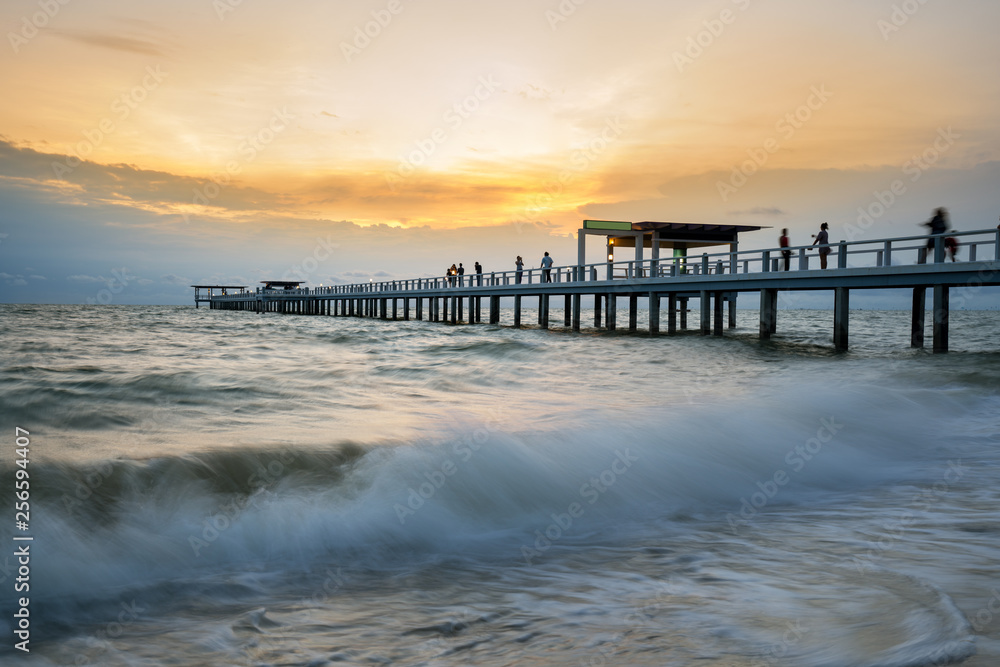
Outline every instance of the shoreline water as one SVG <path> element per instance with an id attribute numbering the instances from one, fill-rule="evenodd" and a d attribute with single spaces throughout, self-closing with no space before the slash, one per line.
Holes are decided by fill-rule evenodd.
<path id="1" fill-rule="evenodd" d="M 907 313 L 861 313 L 849 353 L 829 350 L 827 329 L 807 314 L 788 312 L 786 333 L 765 344 L 755 339 L 756 312 L 740 312 L 740 328 L 726 338 L 585 333 L 231 313 L 187 308 L 123 307 L 108 310 L 4 306 L 0 326 L 9 342 L 0 379 L 3 412 L 33 431 L 34 590 L 39 649 L 26 664 L 126 664 L 178 655 L 183 664 L 324 660 L 502 664 L 533 659 L 556 665 L 611 660 L 633 664 L 930 665 L 946 656 L 976 667 L 1000 658 L 1000 619 L 987 619 L 1000 538 L 994 511 L 1000 437 L 1000 353 L 992 349 L 997 315 L 953 313 L 954 351 L 941 356 L 899 345 L 909 334 L 894 331 Z M 9 480 L 13 459 L 0 462 Z"/>

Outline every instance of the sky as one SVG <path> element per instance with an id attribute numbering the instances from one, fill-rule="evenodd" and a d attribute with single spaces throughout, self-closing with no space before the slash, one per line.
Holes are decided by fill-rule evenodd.
<path id="1" fill-rule="evenodd" d="M 533 266 L 547 250 L 559 265 L 575 262 L 575 234 L 583 219 L 733 223 L 772 227 L 743 237 L 742 248 L 771 247 L 786 226 L 794 244 L 806 244 L 825 220 L 835 241 L 917 235 L 936 206 L 947 206 L 956 230 L 993 229 L 1000 214 L 1000 40 L 1000 4 L 993 0 L 717 0 L 713 2 L 632 0 L 464 0 L 141 0 L 5 0 L 0 6 L 0 91 L 0 303 L 190 304 L 194 283 L 256 284 L 265 277 L 304 280 L 313 285 L 438 275 L 454 262 L 482 263 L 486 271 L 511 269 L 518 254 Z M 977 305 L 996 308 L 1000 295 L 984 289 Z"/>

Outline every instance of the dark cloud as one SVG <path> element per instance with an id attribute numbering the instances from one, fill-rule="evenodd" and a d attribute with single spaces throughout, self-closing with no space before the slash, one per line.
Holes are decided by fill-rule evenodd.
<path id="1" fill-rule="evenodd" d="M 50 34 L 69 40 L 93 46 L 129 53 L 148 56 L 165 57 L 166 53 L 161 47 L 149 40 L 132 38 L 123 36 L 80 31 L 60 30 L 52 30 Z"/>
<path id="2" fill-rule="evenodd" d="M 759 207 L 759 206 L 744 210 L 740 210 L 728 211 L 727 214 L 731 216 L 756 216 L 775 217 L 788 215 L 788 212 L 778 207 Z"/>

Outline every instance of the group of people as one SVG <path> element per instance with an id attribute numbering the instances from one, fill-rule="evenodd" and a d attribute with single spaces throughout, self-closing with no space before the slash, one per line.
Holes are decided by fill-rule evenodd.
<path id="1" fill-rule="evenodd" d="M 943 206 L 935 209 L 933 218 L 922 224 L 930 228 L 930 236 L 927 243 L 927 252 L 933 252 L 936 237 L 947 232 L 949 227 L 947 211 Z M 829 239 L 829 226 L 828 222 L 823 222 L 818 233 L 813 235 L 814 240 L 807 248 L 818 247 L 821 269 L 826 269 L 828 264 L 828 257 L 831 251 Z M 783 271 L 789 271 L 792 252 L 790 246 L 789 231 L 786 227 L 779 238 L 779 244 L 783 260 Z M 955 262 L 958 248 L 958 240 L 950 236 L 944 238 L 944 245 L 947 256 Z M 927 260 L 925 256 L 918 260 L 922 263 Z"/>
<path id="2" fill-rule="evenodd" d="M 551 268 L 554 262 L 546 250 L 541 261 L 540 268 L 542 268 L 543 282 L 552 282 L 551 277 Z M 524 266 L 524 262 L 522 257 L 518 255 L 515 261 L 515 283 L 519 285 L 522 281 L 522 274 Z"/>
<path id="3" fill-rule="evenodd" d="M 462 263 L 458 263 L 457 267 L 454 263 L 446 270 L 446 275 L 450 286 L 463 286 L 464 280 L 465 269 Z M 477 260 L 474 265 L 474 271 L 476 276 L 475 284 L 482 286 L 482 275 L 483 271 L 480 263 Z M 474 284 L 470 277 L 470 285 Z"/>
<path id="4" fill-rule="evenodd" d="M 462 263 L 453 264 L 446 271 L 447 280 L 449 285 L 453 287 L 457 285 L 461 287 L 464 285 L 464 279 L 465 269 Z M 553 260 L 548 252 L 544 252 L 540 267 L 542 270 L 542 278 L 543 282 L 552 282 L 551 277 L 551 268 L 553 264 Z M 482 286 L 482 276 L 483 270 L 481 265 L 477 260 L 474 265 L 475 278 L 470 280 L 469 286 Z M 522 282 L 522 275 L 524 267 L 524 262 L 522 256 L 517 256 L 515 262 L 515 281 L 518 285 Z"/>

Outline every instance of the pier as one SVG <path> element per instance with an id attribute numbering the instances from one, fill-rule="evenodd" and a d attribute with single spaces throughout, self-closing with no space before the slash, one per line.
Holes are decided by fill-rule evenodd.
<path id="1" fill-rule="evenodd" d="M 911 347 L 924 347 L 926 291 L 932 290 L 932 351 L 948 351 L 950 297 L 953 288 L 973 294 L 981 287 L 1000 285 L 1000 229 L 831 243 L 828 269 L 819 269 L 818 248 L 805 246 L 739 251 L 737 234 L 761 227 L 669 223 L 586 221 L 579 234 L 578 262 L 572 265 L 476 274 L 384 281 L 321 287 L 291 287 L 274 280 L 255 290 L 209 295 L 210 308 L 259 312 L 477 324 L 484 321 L 499 325 L 502 299 L 513 300 L 514 327 L 521 327 L 524 301 L 537 304 L 537 327 L 550 328 L 550 304 L 562 302 L 562 327 L 578 332 L 585 319 L 582 296 L 593 296 L 593 328 L 616 331 L 619 300 L 628 305 L 627 331 L 638 332 L 639 303 L 646 304 L 648 335 L 671 334 L 688 328 L 689 303 L 696 299 L 700 334 L 723 336 L 725 328 L 735 328 L 737 295 L 756 292 L 760 295 L 759 338 L 768 339 L 778 331 L 778 294 L 783 291 L 833 290 L 832 343 L 837 350 L 847 350 L 850 336 L 850 295 L 852 290 L 893 288 L 911 290 Z M 594 234 L 607 237 L 607 262 L 583 263 L 586 239 Z M 948 260 L 945 239 L 950 236 L 959 242 L 959 261 Z M 635 248 L 634 257 L 624 261 L 614 259 L 614 248 Z M 690 249 L 726 245 L 726 251 L 691 256 Z M 791 251 L 790 270 L 784 272 L 782 251 Z M 662 248 L 672 248 L 672 256 L 661 257 Z"/>

